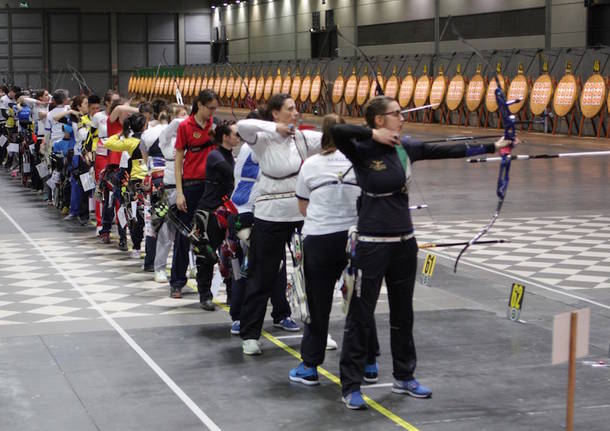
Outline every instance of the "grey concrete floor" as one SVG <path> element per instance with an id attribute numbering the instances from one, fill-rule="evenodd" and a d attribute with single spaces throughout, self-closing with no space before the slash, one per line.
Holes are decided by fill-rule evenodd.
<path id="1" fill-rule="evenodd" d="M 454 275 L 452 251 L 440 250 L 431 287 L 416 285 L 415 339 L 418 352 L 418 378 L 435 391 L 431 400 L 419 400 L 390 393 L 391 374 L 387 298 L 382 294 L 376 311 L 381 346 L 379 386 L 363 387 L 364 393 L 385 408 L 394 421 L 373 408 L 360 412 L 349 411 L 341 404 L 339 387 L 324 376 L 320 387 L 308 388 L 288 383 L 287 373 L 299 361 L 271 340 L 279 340 L 298 352 L 300 339 L 266 324 L 268 337 L 263 339 L 263 356 L 243 357 L 239 339 L 229 334 L 230 318 L 222 308 L 210 314 L 195 308 L 196 297 L 168 304 L 166 286 L 150 284 L 151 274 L 140 276 L 140 263 L 114 251 L 114 247 L 95 244 L 93 227 L 81 227 L 65 222 L 35 194 L 24 190 L 4 172 L 0 172 L 0 205 L 41 249 L 34 248 L 4 214 L 0 214 L 0 414 L 0 430 L 179 430 L 212 429 L 233 430 L 325 430 L 416 429 L 424 431 L 467 430 L 558 430 L 564 427 L 567 366 L 551 366 L 552 318 L 557 313 L 588 307 L 592 308 L 590 355 L 577 363 L 575 429 L 607 430 L 610 422 L 610 368 L 594 367 L 584 361 L 610 361 L 610 288 L 604 286 L 610 271 L 599 270 L 610 261 L 608 230 L 590 221 L 595 217 L 610 217 L 608 194 L 609 159 L 589 159 L 513 162 L 509 191 L 500 221 L 488 236 L 497 238 L 510 233 L 505 222 L 527 223 L 557 217 L 582 219 L 579 228 L 592 225 L 588 238 L 600 238 L 590 259 L 597 259 L 598 277 L 576 289 L 541 281 L 539 273 L 525 277 L 526 296 L 520 324 L 506 319 L 508 292 L 519 266 L 502 269 L 482 251 L 472 250 Z M 476 220 L 482 227 L 495 207 L 496 164 L 471 165 L 459 160 L 416 163 L 417 188 L 412 195 L 412 202 L 428 202 L 431 211 L 415 214 L 416 228 L 423 237 L 435 231 L 430 225 L 449 226 L 456 220 Z M 530 134 L 518 153 L 594 150 L 607 141 L 555 139 Z M 409 133 L 424 139 L 463 132 L 449 128 L 408 125 Z M 331 333 L 340 345 L 344 318 L 337 303 L 331 315 Z M 86 291 L 118 326 L 113 329 L 80 293 Z M 328 351 L 324 368 L 337 377 L 339 352 Z M 547 257 L 544 271 L 562 268 L 567 259 Z M 540 224 L 533 235 L 543 238 L 550 225 Z M 217 426 L 203 424 L 198 408 Z M 117 330 L 119 326 L 133 344 L 129 345 Z M 510 260 L 511 253 L 499 255 L 497 261 Z"/>

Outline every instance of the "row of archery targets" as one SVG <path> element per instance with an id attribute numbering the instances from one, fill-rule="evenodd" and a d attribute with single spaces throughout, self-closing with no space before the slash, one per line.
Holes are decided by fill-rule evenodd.
<path id="1" fill-rule="evenodd" d="M 406 120 L 423 122 L 485 127 L 502 127 L 495 96 L 496 82 L 494 75 L 483 76 L 480 64 L 471 78 L 463 75 L 459 63 L 452 78 L 446 76 L 441 65 L 436 76 L 429 76 L 426 65 L 420 76 L 415 76 L 409 66 L 404 76 L 400 76 L 396 65 L 389 76 L 384 76 L 380 68 L 374 74 L 365 63 L 360 69 L 354 65 L 350 74 L 344 75 L 341 66 L 329 86 L 318 64 L 315 74 L 312 67 L 302 76 L 298 67 L 275 68 L 256 74 L 247 70 L 242 74 L 233 67 L 206 71 L 201 67 L 160 70 L 150 69 L 134 73 L 129 79 L 128 90 L 132 97 L 174 97 L 177 87 L 185 100 L 191 99 L 203 89 L 212 89 L 218 94 L 222 102 L 237 108 L 252 108 L 277 93 L 288 93 L 296 101 L 300 112 L 323 114 L 331 112 L 361 117 L 365 103 L 376 94 L 378 82 L 386 95 L 397 100 L 403 109 L 434 105 L 420 112 L 411 112 Z M 568 135 L 577 130 L 579 136 L 583 134 L 585 120 L 590 120 L 596 137 L 610 137 L 610 128 L 605 125 L 605 118 L 610 112 L 610 78 L 600 74 L 600 62 L 595 60 L 592 72 L 584 82 L 573 73 L 571 62 L 567 63 L 563 77 L 558 81 L 548 74 L 547 62 L 543 65 L 541 74 L 535 79 L 525 75 L 523 65 L 519 63 L 516 75 L 512 79 L 502 74 L 502 63 L 497 63 L 496 71 L 501 86 L 508 100 L 521 99 L 519 103 L 512 104 L 509 108 L 523 123 L 522 128 L 531 129 L 533 122 L 527 122 L 546 115 L 549 119 L 548 125 L 554 134 L 561 121 L 565 121 Z"/>

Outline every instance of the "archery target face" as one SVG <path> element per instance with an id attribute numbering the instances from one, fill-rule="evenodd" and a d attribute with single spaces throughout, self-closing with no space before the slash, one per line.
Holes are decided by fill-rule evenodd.
<path id="1" fill-rule="evenodd" d="M 335 80 L 333 84 L 332 93 L 332 103 L 335 104 L 339 103 L 341 101 L 345 87 L 345 80 L 343 76 L 339 75 Z"/>
<path id="2" fill-rule="evenodd" d="M 578 93 L 577 90 L 577 85 L 575 77 L 571 74 L 566 74 L 560 81 L 556 89 L 553 100 L 553 108 L 557 116 L 565 116 L 571 111 L 577 98 Z"/>
<path id="3" fill-rule="evenodd" d="M 452 111 L 457 109 L 463 100 L 465 88 L 465 81 L 463 75 L 455 75 L 450 82 L 447 90 L 446 103 L 447 108 Z"/>
<path id="4" fill-rule="evenodd" d="M 399 103 L 402 108 L 406 108 L 408 106 L 412 99 L 415 86 L 415 81 L 413 75 L 407 75 L 402 82 L 400 88 L 398 98 Z"/>
<path id="5" fill-rule="evenodd" d="M 422 75 L 417 81 L 415 88 L 414 95 L 414 102 L 416 107 L 419 107 L 425 105 L 428 99 L 430 92 L 430 78 L 426 75 Z"/>
<path id="6" fill-rule="evenodd" d="M 532 88 L 530 96 L 530 109 L 533 115 L 536 116 L 541 115 L 546 109 L 550 102 L 553 91 L 553 85 L 551 77 L 547 74 L 543 74 L 537 78 Z"/>
<path id="7" fill-rule="evenodd" d="M 594 118 L 600 111 L 605 101 L 606 93 L 606 85 L 604 80 L 600 74 L 594 74 L 588 79 L 583 88 L 580 98 L 580 105 L 583 115 L 587 118 Z"/>

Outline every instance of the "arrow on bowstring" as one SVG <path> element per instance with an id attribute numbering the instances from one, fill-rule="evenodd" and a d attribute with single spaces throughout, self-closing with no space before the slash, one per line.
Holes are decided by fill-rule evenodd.
<path id="1" fill-rule="evenodd" d="M 592 151 L 588 152 L 577 152 L 567 153 L 549 154 L 527 155 L 509 155 L 510 160 L 520 160 L 541 159 L 564 158 L 592 157 L 599 156 L 610 156 L 610 151 Z M 479 158 L 473 158 L 465 160 L 470 163 L 474 163 L 491 162 L 501 161 L 503 157 L 483 157 Z"/>
<path id="2" fill-rule="evenodd" d="M 435 103 L 437 104 L 431 104 L 425 105 L 418 107 L 411 108 L 403 110 L 401 110 L 401 114 L 405 115 L 404 114 L 412 112 L 426 109 L 431 108 L 436 109 L 436 107 L 440 106 L 440 103 Z"/>
<path id="3" fill-rule="evenodd" d="M 484 136 L 479 136 L 457 137 L 453 137 L 424 141 L 420 143 L 426 144 L 451 142 L 470 141 L 488 139 L 498 139 L 503 137 L 505 135 L 482 135 Z"/>
<path id="4" fill-rule="evenodd" d="M 423 249 L 434 248 L 447 247 L 464 246 L 470 244 L 467 240 L 466 242 L 439 243 L 428 243 L 418 244 L 418 248 Z M 470 245 L 493 244 L 504 243 L 508 243 L 511 241 L 502 239 L 496 240 L 488 240 L 478 241 Z"/>

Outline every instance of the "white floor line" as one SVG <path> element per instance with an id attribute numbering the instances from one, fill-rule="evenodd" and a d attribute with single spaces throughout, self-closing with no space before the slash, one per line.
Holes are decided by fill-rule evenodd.
<path id="1" fill-rule="evenodd" d="M 290 339 L 301 338 L 304 336 L 301 334 L 297 334 L 299 335 L 289 335 L 279 336 L 275 336 L 276 339 Z"/>
<path id="2" fill-rule="evenodd" d="M 526 277 L 519 276 L 485 267 L 474 263 L 468 262 L 466 258 L 461 260 L 460 263 L 479 269 L 499 275 L 541 288 L 542 289 L 549 291 L 588 303 L 605 309 L 610 310 L 610 306 L 581 296 L 576 295 L 541 284 L 540 283 Z M 428 252 L 432 253 L 449 260 L 454 261 L 455 258 L 438 251 L 429 250 Z"/>
<path id="3" fill-rule="evenodd" d="M 110 316 L 74 281 L 70 277 L 63 269 L 50 258 L 47 254 L 11 216 L 7 212 L 4 208 L 0 206 L 0 210 L 4 215 L 27 240 L 65 279 L 109 324 L 159 377 L 176 395 L 200 420 L 210 431 L 222 431 L 197 405 L 167 374 L 130 336 L 114 319 Z"/>

